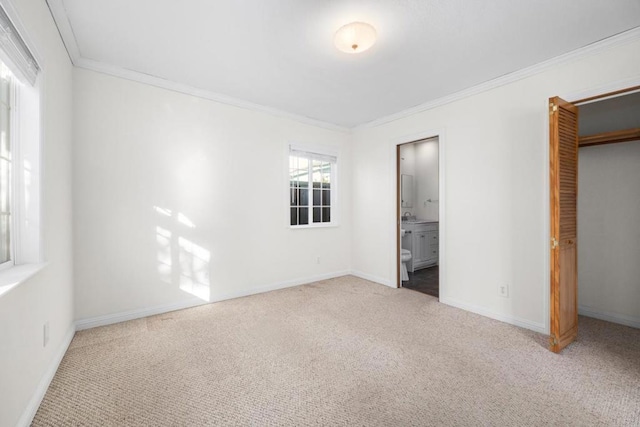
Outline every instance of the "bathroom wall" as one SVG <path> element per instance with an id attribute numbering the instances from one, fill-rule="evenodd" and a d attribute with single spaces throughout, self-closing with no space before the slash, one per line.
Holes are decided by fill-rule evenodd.
<path id="1" fill-rule="evenodd" d="M 353 192 L 353 216 L 360 219 L 353 223 L 353 268 L 370 278 L 395 287 L 396 269 L 394 244 L 395 232 L 395 144 L 437 134 L 441 135 L 439 148 L 444 151 L 444 193 L 438 196 L 445 209 L 445 218 L 440 217 L 441 269 L 441 302 L 542 332 L 549 331 L 549 297 L 548 98 L 555 95 L 565 96 L 623 81 L 631 81 L 640 75 L 640 42 L 637 38 L 615 45 L 605 44 L 580 55 L 575 55 L 521 79 L 465 98 L 374 126 L 364 126 L 353 132 L 353 188 L 376 188 L 375 192 Z M 509 287 L 508 299 L 499 295 L 498 288 L 504 285 Z"/>
<path id="2" fill-rule="evenodd" d="M 413 176 L 414 187 L 413 206 L 410 208 L 401 208 L 401 214 L 409 213 L 419 219 L 438 219 L 438 144 L 437 139 L 431 140 L 423 141 L 400 145 L 400 168 L 401 174 L 407 174 Z M 431 198 L 431 202 L 427 201 Z"/>
<path id="3" fill-rule="evenodd" d="M 351 183 L 349 134 L 299 123 L 290 119 L 235 107 L 83 69 L 75 69 L 74 74 L 75 149 L 74 164 L 75 279 L 76 316 L 82 327 L 92 325 L 86 321 L 104 316 L 137 315 L 232 297 L 348 273 L 350 269 L 351 243 Z M 339 150 L 338 171 L 339 227 L 292 230 L 289 226 L 288 187 L 288 146 L 290 142 L 332 147 Z M 377 192 L 375 187 L 367 185 L 357 190 L 363 192 Z"/>
<path id="4" fill-rule="evenodd" d="M 579 149 L 578 200 L 578 299 L 580 313 L 640 328 L 640 212 L 640 141 L 629 142 L 583 148 Z"/>
<path id="5" fill-rule="evenodd" d="M 439 187 L 438 164 L 438 141 L 436 139 L 415 143 L 415 157 L 416 197 L 415 208 L 416 216 L 421 219 L 439 220 Z"/>
<path id="6" fill-rule="evenodd" d="M 0 296 L 0 426 L 28 425 L 69 342 L 73 336 L 72 239 L 72 180 L 71 165 L 72 135 L 72 66 L 45 1 L 2 1 L 3 5 L 13 5 L 28 38 L 42 58 L 42 85 L 43 119 L 41 203 L 42 244 L 47 264 L 39 273 Z M 43 325 L 49 323 L 49 343 L 43 346 Z"/>
<path id="7" fill-rule="evenodd" d="M 416 216 L 417 208 L 416 180 L 416 155 L 415 144 L 405 144 L 400 146 L 400 173 L 404 175 L 409 175 L 413 177 L 414 191 L 412 207 L 401 207 L 401 215 L 408 213 L 412 216 Z"/>

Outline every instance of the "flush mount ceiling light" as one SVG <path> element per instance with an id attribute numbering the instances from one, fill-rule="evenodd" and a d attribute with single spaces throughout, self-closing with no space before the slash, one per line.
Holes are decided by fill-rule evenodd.
<path id="1" fill-rule="evenodd" d="M 376 30 L 369 24 L 362 22 L 353 22 L 338 29 L 334 38 L 334 43 L 337 49 L 343 52 L 353 54 L 362 52 L 372 47 L 376 40 Z"/>

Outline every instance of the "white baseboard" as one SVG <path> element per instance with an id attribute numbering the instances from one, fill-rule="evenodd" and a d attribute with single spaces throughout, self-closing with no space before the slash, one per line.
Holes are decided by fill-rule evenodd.
<path id="1" fill-rule="evenodd" d="M 262 293 L 290 287 L 297 286 L 351 274 L 349 270 L 341 271 L 292 280 L 266 285 L 254 287 L 244 290 L 211 296 L 209 301 L 195 298 L 184 301 L 156 306 L 137 309 L 78 320 L 75 323 L 76 330 L 81 330 L 118 323 L 173 311 L 226 300 Z"/>
<path id="2" fill-rule="evenodd" d="M 326 280 L 347 275 L 351 272 L 345 269 L 345 271 L 341 271 L 291 280 L 267 285 L 259 286 L 240 291 L 228 293 L 220 295 L 216 295 L 211 298 L 211 302 L 217 302 L 237 298 L 258 294 L 280 289 L 303 285 L 323 280 Z"/>
<path id="3" fill-rule="evenodd" d="M 494 312 L 483 307 L 478 306 L 459 301 L 455 299 L 447 297 L 440 297 L 440 302 L 445 304 L 481 315 L 510 324 L 544 334 L 548 334 L 545 324 L 534 322 L 516 317 L 502 314 Z"/>
<path id="4" fill-rule="evenodd" d="M 578 313 L 581 315 L 607 321 L 632 327 L 636 328 L 640 328 L 640 318 L 617 313 L 607 312 L 601 311 L 597 309 L 591 307 L 585 306 L 578 306 Z"/>
<path id="5" fill-rule="evenodd" d="M 188 308 L 209 303 L 198 298 L 189 299 L 189 300 L 152 307 L 136 309 L 84 319 L 76 320 L 75 325 L 77 331 L 118 323 L 173 311 Z"/>
<path id="6" fill-rule="evenodd" d="M 349 274 L 367 280 L 393 288 L 398 288 L 394 285 L 392 285 L 390 281 L 386 279 L 376 276 L 365 273 L 355 270 L 351 270 Z"/>
<path id="7" fill-rule="evenodd" d="M 75 329 L 73 324 L 72 324 L 65 335 L 54 357 L 51 361 L 47 369 L 40 380 L 32 397 L 23 412 L 17 424 L 17 427 L 26 427 L 30 425 L 34 417 L 59 366 L 75 334 Z"/>

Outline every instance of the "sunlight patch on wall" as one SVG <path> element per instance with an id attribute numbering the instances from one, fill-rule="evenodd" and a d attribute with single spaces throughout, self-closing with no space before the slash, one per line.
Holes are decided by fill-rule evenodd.
<path id="1" fill-rule="evenodd" d="M 210 301 L 210 273 L 209 269 L 211 255 L 209 250 L 202 246 L 195 243 L 192 239 L 185 237 L 183 233 L 192 233 L 196 226 L 187 216 L 180 212 L 174 213 L 169 209 L 154 206 L 154 210 L 160 215 L 159 219 L 164 225 L 156 227 L 157 260 L 157 270 L 161 281 L 176 286 L 183 291 L 206 301 Z"/>

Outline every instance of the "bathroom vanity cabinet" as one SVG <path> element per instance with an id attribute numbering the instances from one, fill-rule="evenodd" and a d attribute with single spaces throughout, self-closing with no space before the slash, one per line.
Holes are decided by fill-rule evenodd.
<path id="1" fill-rule="evenodd" d="M 438 264 L 439 239 L 438 226 L 437 222 L 419 222 L 402 223 L 402 227 L 406 232 L 405 236 L 402 240 L 402 247 L 411 251 L 412 259 L 407 264 L 408 271 L 413 272 L 419 269 L 433 266 Z"/>

